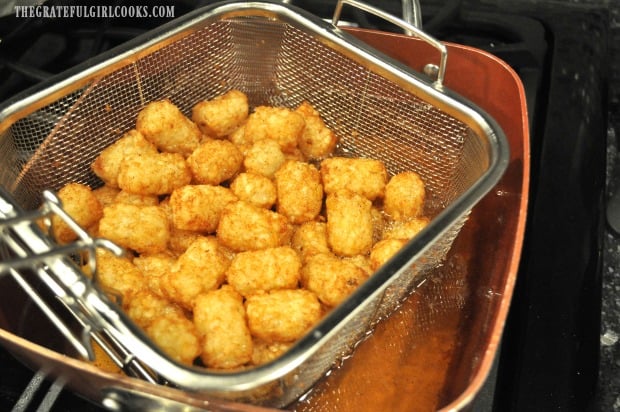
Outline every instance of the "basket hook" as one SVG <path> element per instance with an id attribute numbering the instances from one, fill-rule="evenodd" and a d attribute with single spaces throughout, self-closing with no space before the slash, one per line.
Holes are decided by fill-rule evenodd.
<path id="1" fill-rule="evenodd" d="M 359 1 L 355 0 L 338 0 L 332 19 L 332 25 L 337 26 L 341 13 L 343 5 L 347 4 L 374 15 L 387 21 L 401 28 L 408 34 L 416 36 L 439 51 L 440 55 L 440 60 L 436 72 L 436 78 L 433 84 L 434 88 L 441 90 L 443 86 L 447 61 L 447 47 L 442 43 L 419 28 L 409 23 L 382 10 Z M 434 75 L 435 70 L 426 72 Z"/>

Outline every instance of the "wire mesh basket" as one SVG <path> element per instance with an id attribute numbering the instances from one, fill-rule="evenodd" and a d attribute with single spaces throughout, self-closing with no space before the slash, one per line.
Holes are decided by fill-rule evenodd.
<path id="1" fill-rule="evenodd" d="M 473 206 L 497 183 L 507 166 L 508 150 L 503 132 L 485 112 L 443 87 L 441 79 L 446 61 L 442 51 L 438 79 L 417 73 L 369 47 L 332 25 L 299 9 L 277 2 L 222 2 L 187 15 L 103 56 L 94 66 L 77 68 L 52 83 L 4 107 L 0 113 L 0 153 L 4 161 L 0 167 L 0 185 L 4 186 L 3 246 L 12 252 L 3 256 L 3 273 L 26 279 L 29 275 L 18 275 L 22 267 L 35 271 L 62 300 L 87 331 L 73 340 L 84 356 L 91 356 L 90 338 L 105 346 L 123 367 L 151 381 L 194 391 L 202 391 L 224 398 L 278 407 L 287 405 L 309 389 L 377 323 L 395 309 L 429 270 L 440 265 Z M 85 276 L 66 254 L 44 236 L 24 211 L 40 207 L 43 191 L 54 190 L 74 181 L 97 187 L 102 184 L 89 167 L 98 154 L 132 128 L 139 110 L 151 101 L 167 98 L 187 114 L 196 102 L 216 97 L 233 88 L 247 93 L 251 107 L 262 105 L 295 107 L 304 101 L 310 102 L 340 139 L 337 155 L 375 158 L 384 162 L 390 174 L 413 170 L 424 179 L 430 200 L 427 207 L 433 217 L 429 225 L 286 353 L 268 364 L 245 370 L 227 372 L 180 365 L 168 358 Z M 77 247 L 111 246 L 84 236 Z M 18 254 L 12 245 L 17 237 L 22 246 Z M 57 204 L 47 191 L 47 204 Z M 38 238 L 37 247 L 26 247 Z M 39 258 L 25 260 L 31 254 Z"/>

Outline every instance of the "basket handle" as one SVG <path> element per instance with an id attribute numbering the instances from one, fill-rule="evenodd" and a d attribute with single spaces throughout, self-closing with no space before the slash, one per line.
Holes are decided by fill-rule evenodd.
<path id="1" fill-rule="evenodd" d="M 332 25 L 337 26 L 341 13 L 343 5 L 347 4 L 374 15 L 387 21 L 401 28 L 410 35 L 414 35 L 439 51 L 440 55 L 439 65 L 427 64 L 424 69 L 425 74 L 432 76 L 436 76 L 433 86 L 438 89 L 442 89 L 445 74 L 447 59 L 447 49 L 445 45 L 415 26 L 382 10 L 357 0 L 338 0 L 332 19 Z"/>

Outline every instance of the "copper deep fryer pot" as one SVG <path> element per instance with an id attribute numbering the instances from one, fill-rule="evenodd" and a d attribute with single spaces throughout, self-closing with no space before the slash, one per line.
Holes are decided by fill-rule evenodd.
<path id="1" fill-rule="evenodd" d="M 477 204 L 449 251 L 445 264 L 429 276 L 432 281 L 421 285 L 402 308 L 432 305 L 434 299 L 445 296 L 445 290 L 457 285 L 462 290 L 452 306 L 444 305 L 445 312 L 456 316 L 459 321 L 449 327 L 461 343 L 439 366 L 446 373 L 424 397 L 434 400 L 427 403 L 430 409 L 448 405 L 446 409 L 463 409 L 471 401 L 488 372 L 500 338 L 512 291 L 523 236 L 529 172 L 527 117 L 522 87 L 516 75 L 502 62 L 483 52 L 456 45 L 446 45 L 451 55 L 445 78 L 445 86 L 469 99 L 495 118 L 505 132 L 510 148 L 510 157 L 506 172 L 494 189 Z M 64 384 L 87 397 L 112 408 L 122 405 L 166 405 L 171 409 L 178 402 L 215 410 L 261 410 L 256 407 L 217 400 L 203 394 L 150 384 L 133 378 L 105 373 L 88 363 L 69 358 L 35 343 L 42 337 L 32 329 L 28 340 L 0 328 L 1 342 L 26 363 L 53 376 L 60 376 Z M 373 357 L 366 354 L 363 363 L 359 354 L 368 353 L 367 347 L 377 344 L 375 336 L 389 334 L 389 330 L 402 332 L 391 320 L 399 318 L 396 314 L 378 326 L 376 333 L 360 345 L 353 356 L 328 378 L 306 399 L 293 407 L 300 409 L 315 408 L 321 411 L 331 404 L 329 386 L 334 380 L 344 389 L 348 384 L 348 376 L 358 375 L 359 368 Z M 419 71 L 433 57 L 428 45 L 410 37 L 363 30 L 349 30 L 356 36 Z M 432 339 L 445 329 L 438 315 L 425 322 L 422 334 L 404 333 L 411 344 L 419 346 L 422 341 Z M 412 370 L 424 370 L 429 353 L 421 352 L 408 360 Z M 0 316 L 3 326 L 19 323 L 19 313 L 3 311 Z M 393 365 L 383 363 L 383 370 L 393 371 L 404 368 L 399 362 Z M 19 297 L 3 296 L 5 302 L 20 304 Z M 423 321 L 413 316 L 410 320 L 414 326 Z M 344 398 L 338 393 L 340 402 L 351 403 L 352 399 Z M 357 390 L 372 393 L 372 387 L 361 388 Z M 398 397 L 408 397 L 402 391 Z M 388 404 L 382 409 L 391 409 Z"/>

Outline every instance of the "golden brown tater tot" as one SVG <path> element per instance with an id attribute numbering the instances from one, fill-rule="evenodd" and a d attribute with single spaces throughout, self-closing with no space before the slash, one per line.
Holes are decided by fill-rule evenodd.
<path id="1" fill-rule="evenodd" d="M 373 241 L 373 230 L 372 203 L 367 198 L 345 189 L 334 192 L 328 195 L 326 199 L 327 229 L 327 235 L 328 243 L 332 251 L 337 254 L 343 256 L 352 256 L 369 252 Z"/>
<path id="2" fill-rule="evenodd" d="M 253 350 L 252 338 L 246 322 L 246 316 L 242 296 L 230 287 L 224 286 L 217 290 L 201 294 L 197 298 L 193 309 L 194 317 L 194 322 L 198 330 L 204 338 L 203 351 L 201 357 L 203 363 L 209 367 L 224 369 L 239 367 L 251 361 Z"/>
<path id="3" fill-rule="evenodd" d="M 161 100 L 148 103 L 138 114 L 136 124 L 136 129 L 142 133 L 147 140 L 151 142 L 161 150 L 165 152 L 178 153 L 187 156 L 195 149 L 197 148 L 201 139 L 201 132 L 197 125 L 184 115 L 177 106 L 168 100 Z"/>
<path id="4" fill-rule="evenodd" d="M 302 289 L 294 290 L 274 290 L 267 294 L 252 295 L 246 299 L 246 309 L 248 321 L 248 325 L 252 335 L 269 343 L 278 342 L 291 342 L 302 337 L 322 317 L 322 308 L 317 296 L 312 292 Z"/>
<path id="5" fill-rule="evenodd" d="M 384 211 L 395 220 L 403 220 L 408 218 L 417 217 L 422 214 L 425 200 L 425 187 L 423 181 L 417 173 L 413 172 L 403 172 L 391 177 L 386 186 L 384 201 Z"/>
<path id="6" fill-rule="evenodd" d="M 230 90 L 230 91 L 211 100 L 202 101 L 196 104 L 192 110 L 192 119 L 198 126 L 205 135 L 215 138 L 222 138 L 231 134 L 240 126 L 244 123 L 248 116 L 249 112 L 248 98 L 244 93 L 238 90 Z"/>
<path id="7" fill-rule="evenodd" d="M 87 229 L 96 224 L 103 214 L 103 208 L 97 197 L 87 185 L 76 183 L 69 183 L 60 189 L 57 194 L 58 197 L 62 203 L 63 208 L 80 227 Z M 77 234 L 57 215 L 52 215 L 52 229 L 53 235 L 59 243 L 65 243 L 73 241 L 77 238 Z"/>
<path id="8" fill-rule="evenodd" d="M 276 210 L 280 213 L 288 217 L 291 222 L 296 223 L 301 223 L 313 220 L 319 215 L 323 204 L 323 189 L 320 174 L 316 167 L 308 163 L 299 161 L 286 161 L 275 174 L 277 197 Z"/>

